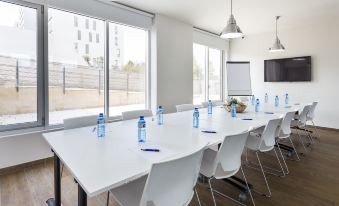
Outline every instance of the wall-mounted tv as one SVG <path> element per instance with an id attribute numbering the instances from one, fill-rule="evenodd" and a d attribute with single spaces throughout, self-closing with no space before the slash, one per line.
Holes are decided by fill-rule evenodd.
<path id="1" fill-rule="evenodd" d="M 307 81 L 311 81 L 311 56 L 305 56 L 301 57 L 287 58 L 281 59 L 277 59 L 265 60 L 264 65 L 265 65 L 264 70 L 264 81 L 267 82 L 290 82 Z"/>

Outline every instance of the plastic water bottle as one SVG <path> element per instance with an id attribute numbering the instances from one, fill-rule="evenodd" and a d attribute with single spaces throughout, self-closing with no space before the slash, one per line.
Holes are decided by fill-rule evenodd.
<path id="1" fill-rule="evenodd" d="M 256 105 L 255 104 L 255 97 L 256 96 L 252 95 L 252 106 Z"/>
<path id="2" fill-rule="evenodd" d="M 146 142 L 146 123 L 144 117 L 145 116 L 140 116 L 138 123 L 138 141 L 139 143 L 143 143 Z"/>
<path id="3" fill-rule="evenodd" d="M 232 103 L 231 108 L 231 115 L 234 119 L 235 118 L 237 113 L 236 110 L 236 104 L 234 103 Z"/>
<path id="4" fill-rule="evenodd" d="M 195 128 L 199 128 L 199 111 L 197 107 L 194 109 L 193 118 L 193 127 Z"/>
<path id="5" fill-rule="evenodd" d="M 256 99 L 255 112 L 259 112 L 260 108 L 260 103 L 259 99 Z"/>
<path id="6" fill-rule="evenodd" d="M 211 115 L 212 113 L 212 105 L 213 107 L 212 102 L 210 99 L 208 102 L 208 114 Z"/>
<path id="7" fill-rule="evenodd" d="M 97 136 L 98 138 L 102 138 L 105 137 L 105 119 L 103 113 L 102 114 L 101 112 L 97 118 Z"/>
<path id="8" fill-rule="evenodd" d="M 287 92 L 285 95 L 285 104 L 288 105 L 289 103 L 289 97 Z"/>
<path id="9" fill-rule="evenodd" d="M 268 95 L 269 94 L 265 93 L 265 102 L 267 105 L 268 101 Z"/>
<path id="10" fill-rule="evenodd" d="M 275 98 L 275 107 L 278 107 L 279 105 L 279 97 L 277 95 Z"/>
<path id="11" fill-rule="evenodd" d="M 164 107 L 160 106 L 159 105 L 157 113 L 158 125 L 163 125 L 163 108 Z"/>

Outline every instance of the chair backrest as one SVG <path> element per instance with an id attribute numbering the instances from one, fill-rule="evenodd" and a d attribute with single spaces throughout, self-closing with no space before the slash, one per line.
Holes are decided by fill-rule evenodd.
<path id="1" fill-rule="evenodd" d="M 290 112 L 286 113 L 286 114 L 283 119 L 280 126 L 280 131 L 278 128 L 277 130 L 277 134 L 276 136 L 278 137 L 282 135 L 285 136 L 287 136 L 291 134 L 291 124 L 292 120 L 296 113 L 296 111 L 294 111 Z"/>
<path id="2" fill-rule="evenodd" d="M 77 128 L 90 126 L 98 124 L 97 123 L 97 115 L 91 115 L 89 116 L 85 116 L 72 118 L 64 119 L 64 128 L 65 130 L 69 129 L 73 129 Z"/>
<path id="3" fill-rule="evenodd" d="M 315 119 L 314 118 L 314 112 L 316 108 L 316 107 L 318 104 L 318 102 L 313 102 L 311 106 L 311 108 L 308 114 L 307 113 L 307 118 L 311 120 Z"/>
<path id="4" fill-rule="evenodd" d="M 219 100 L 213 100 L 211 101 L 213 106 L 219 106 L 223 104 L 223 102 Z M 208 106 L 208 102 L 202 102 L 201 105 L 204 109 L 205 108 Z"/>
<path id="5" fill-rule="evenodd" d="M 280 124 L 281 124 L 282 118 L 276 118 L 278 119 L 273 119 L 269 121 L 267 125 L 266 125 L 262 134 L 258 150 L 264 150 L 269 149 L 274 147 L 275 143 L 275 139 L 277 130 Z"/>
<path id="6" fill-rule="evenodd" d="M 148 117 L 153 116 L 152 111 L 150 110 L 133 110 L 135 111 L 130 111 L 122 112 L 122 120 L 126 120 L 135 119 L 139 118 L 141 116 Z"/>
<path id="7" fill-rule="evenodd" d="M 163 206 L 184 205 L 188 205 L 192 198 L 194 193 L 194 188 L 199 174 L 202 158 L 203 152 L 206 147 L 203 147 L 186 156 L 171 160 L 153 164 L 145 185 L 142 197 L 140 202 L 140 206 Z"/>
<path id="8" fill-rule="evenodd" d="M 307 117 L 307 116 L 309 113 L 311 109 L 312 105 L 305 105 L 303 109 L 299 116 L 299 124 L 302 125 L 306 125 Z"/>
<path id="9" fill-rule="evenodd" d="M 181 112 L 185 111 L 194 110 L 195 106 L 192 104 L 184 104 L 180 105 L 176 105 L 177 112 Z"/>
<path id="10" fill-rule="evenodd" d="M 225 173 L 233 173 L 237 172 L 240 168 L 241 164 L 241 158 L 243 150 L 244 149 L 249 132 L 248 131 L 243 133 L 242 133 L 225 137 L 223 142 L 219 149 L 217 156 L 216 161 L 214 164 L 214 175 L 215 177 L 219 177 L 224 176 L 224 178 L 228 177 L 225 177 Z"/>

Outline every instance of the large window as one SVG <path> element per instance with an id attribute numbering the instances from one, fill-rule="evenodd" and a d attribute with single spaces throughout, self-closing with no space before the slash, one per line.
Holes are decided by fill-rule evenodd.
<path id="1" fill-rule="evenodd" d="M 210 100 L 221 100 L 221 81 L 222 59 L 222 51 L 217 49 L 212 48 L 202 45 L 193 43 L 193 104 L 200 104 L 205 101 Z"/>
<path id="2" fill-rule="evenodd" d="M 110 116 L 120 115 L 122 111 L 142 109 L 146 107 L 145 103 L 146 99 L 146 88 L 145 83 L 146 71 L 147 41 L 148 43 L 147 31 L 140 29 L 109 22 L 109 98 L 109 110 Z"/>
<path id="3" fill-rule="evenodd" d="M 193 44 L 193 95 L 194 93 L 193 99 L 193 103 L 196 104 L 200 104 L 205 101 L 206 97 L 206 68 L 206 51 L 207 47 L 202 45 L 197 44 Z"/>
<path id="4" fill-rule="evenodd" d="M 7 3 L 0 1 L 0 131 L 18 128 L 22 128 L 37 125 L 43 125 L 42 114 L 43 110 L 42 101 L 42 91 L 40 90 L 41 82 L 38 77 L 41 72 L 42 65 L 41 63 L 42 55 L 38 52 L 41 48 L 41 37 L 39 32 L 42 23 L 37 20 L 41 18 L 40 6 L 32 4 L 17 4 Z"/>
<path id="5" fill-rule="evenodd" d="M 104 111 L 104 57 L 105 47 L 104 42 L 91 44 L 91 30 L 89 33 L 89 38 L 75 38 L 77 33 L 88 31 L 73 29 L 72 19 L 77 19 L 80 25 L 85 24 L 88 30 L 89 20 L 96 23 L 96 31 L 103 39 L 105 32 L 105 22 L 101 20 L 91 18 L 55 9 L 48 9 L 49 19 L 53 19 L 53 32 L 49 33 L 49 124 L 61 124 L 65 118 L 96 114 Z M 74 43 L 80 49 L 74 49 Z"/>
<path id="6" fill-rule="evenodd" d="M 44 5 L 39 5 L 15 0 L 11 3 L 0 0 L 0 132 L 10 130 L 41 126 L 58 125 L 63 124 L 63 119 L 105 113 L 107 117 L 119 116 L 124 111 L 146 108 L 146 84 L 148 52 L 148 30 L 111 22 L 111 21 L 48 7 Z M 48 9 L 48 12 L 43 12 L 43 9 Z"/>

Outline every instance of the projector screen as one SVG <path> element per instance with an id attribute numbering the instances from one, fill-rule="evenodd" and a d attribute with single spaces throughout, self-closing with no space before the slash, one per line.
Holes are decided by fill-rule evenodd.
<path id="1" fill-rule="evenodd" d="M 252 94 L 251 84 L 250 67 L 250 62 L 232 62 L 228 61 L 226 65 L 227 75 L 227 86 L 228 96 L 251 96 Z"/>

